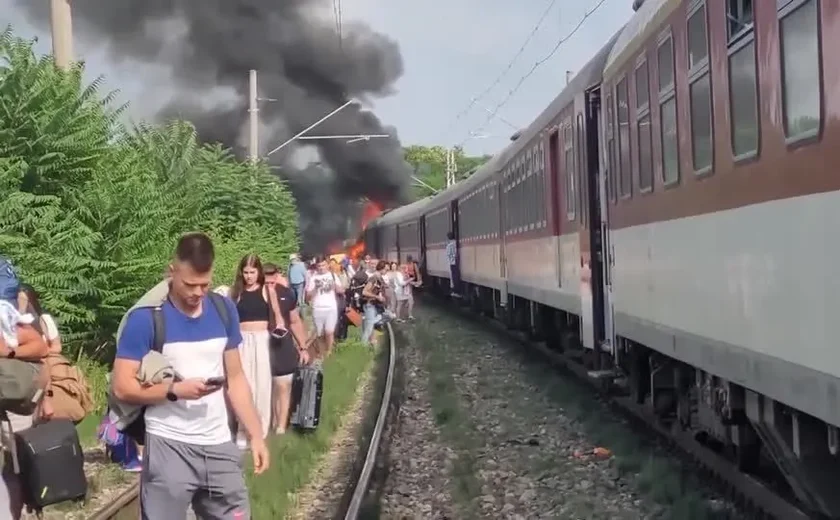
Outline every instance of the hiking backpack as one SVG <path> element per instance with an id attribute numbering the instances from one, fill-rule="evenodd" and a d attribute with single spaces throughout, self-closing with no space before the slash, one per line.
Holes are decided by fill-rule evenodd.
<path id="1" fill-rule="evenodd" d="M 50 384 L 47 394 L 51 399 L 53 410 L 53 417 L 57 419 L 68 419 L 77 424 L 83 420 L 94 408 L 89 386 L 83 373 L 61 354 L 52 353 L 43 361 L 50 374 Z"/>

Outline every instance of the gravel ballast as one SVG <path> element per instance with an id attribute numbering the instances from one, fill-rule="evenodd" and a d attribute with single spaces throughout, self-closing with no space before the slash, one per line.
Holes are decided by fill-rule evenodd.
<path id="1" fill-rule="evenodd" d="M 633 453 L 631 457 L 616 457 L 613 451 L 593 440 L 593 421 L 593 407 L 606 408 L 588 395 L 579 400 L 569 392 L 583 392 L 579 386 L 555 383 L 560 376 L 516 353 L 524 347 L 456 314 L 424 305 L 415 312 L 418 321 L 399 326 L 407 340 L 401 347 L 405 368 L 404 399 L 391 443 L 388 477 L 381 500 L 382 518 L 506 518 L 523 520 L 535 518 L 602 519 L 697 518 L 693 506 L 675 505 L 675 496 L 665 500 L 655 497 L 673 476 L 672 469 L 646 453 Z M 602 424 L 613 436 L 633 435 L 616 420 L 616 424 Z M 702 497 L 691 497 L 690 504 L 706 502 Z"/>

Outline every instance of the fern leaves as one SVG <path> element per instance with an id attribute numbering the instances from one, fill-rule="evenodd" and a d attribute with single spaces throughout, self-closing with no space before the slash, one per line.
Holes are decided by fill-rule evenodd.
<path id="1" fill-rule="evenodd" d="M 101 95 L 102 79 L 83 86 L 81 67 L 67 73 L 55 68 L 50 57 L 35 57 L 31 42 L 15 39 L 8 29 L 0 35 L 0 254 L 13 258 L 25 281 L 39 289 L 45 307 L 58 317 L 65 344 L 75 351 L 111 340 L 124 311 L 160 278 L 179 234 L 200 229 L 213 235 L 218 253 L 217 272 L 220 283 L 229 282 L 240 256 L 253 251 L 271 261 L 280 262 L 298 248 L 297 213 L 289 190 L 265 168 L 239 162 L 229 151 L 217 146 L 200 146 L 194 127 L 178 120 L 161 127 L 145 125 L 129 129 L 117 123 L 123 107 L 112 108 L 113 94 Z"/>

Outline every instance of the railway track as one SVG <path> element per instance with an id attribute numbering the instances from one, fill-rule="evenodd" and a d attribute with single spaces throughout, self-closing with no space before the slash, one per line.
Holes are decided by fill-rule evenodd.
<path id="1" fill-rule="evenodd" d="M 367 448 L 364 452 L 364 459 L 357 464 L 358 470 L 348 484 L 348 499 L 343 502 L 335 517 L 347 520 L 356 520 L 359 516 L 365 501 L 375 466 L 390 405 L 393 386 L 396 358 L 395 336 L 392 328 L 389 323 L 385 328 L 387 332 L 387 352 L 388 356 L 384 387 L 374 425 L 370 434 L 365 436 L 368 441 Z M 136 520 L 139 516 L 140 511 L 139 494 L 140 486 L 137 482 L 121 494 L 113 501 L 92 515 L 88 520 Z"/>
<path id="2" fill-rule="evenodd" d="M 500 321 L 473 312 L 459 301 L 433 295 L 422 298 L 441 309 L 445 303 L 447 312 L 454 310 L 460 315 L 483 326 L 492 327 L 495 332 L 530 349 L 558 371 L 572 376 L 580 382 L 598 392 L 599 397 L 618 413 L 628 419 L 633 428 L 647 434 L 652 434 L 665 443 L 671 454 L 689 465 L 726 499 L 735 505 L 743 517 L 750 519 L 805 520 L 823 517 L 809 515 L 791 499 L 778 493 L 771 483 L 761 481 L 757 477 L 741 472 L 736 465 L 723 456 L 699 443 L 689 432 L 678 431 L 665 425 L 642 405 L 637 404 L 629 397 L 619 395 L 602 386 L 602 382 L 589 376 L 589 370 L 575 359 L 563 353 L 550 349 L 540 342 L 532 341 L 522 332 L 507 329 Z"/>

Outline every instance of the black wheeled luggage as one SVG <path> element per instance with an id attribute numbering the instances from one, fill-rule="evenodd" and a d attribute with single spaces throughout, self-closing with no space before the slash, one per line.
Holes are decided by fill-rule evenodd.
<path id="1" fill-rule="evenodd" d="M 15 434 L 16 454 L 20 469 L 20 478 L 24 495 L 24 503 L 32 510 L 39 511 L 46 506 L 73 500 L 82 501 L 87 493 L 87 482 L 84 472 L 84 457 L 76 428 L 70 420 L 58 419 L 37 425 Z"/>
<path id="2" fill-rule="evenodd" d="M 320 366 L 301 366 L 295 373 L 292 386 L 294 408 L 291 420 L 291 425 L 302 430 L 310 431 L 316 429 L 319 423 L 321 408 L 321 402 L 323 390 L 323 374 Z"/>

